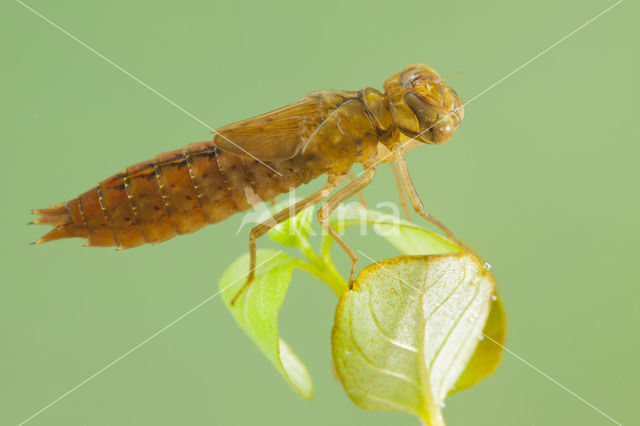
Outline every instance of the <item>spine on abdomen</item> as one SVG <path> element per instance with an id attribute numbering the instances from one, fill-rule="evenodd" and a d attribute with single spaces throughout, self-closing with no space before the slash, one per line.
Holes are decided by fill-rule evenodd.
<path id="1" fill-rule="evenodd" d="M 41 243 L 63 238 L 80 237 L 88 239 L 87 246 L 116 246 L 120 249 L 135 247 L 147 243 L 158 243 L 179 235 L 193 232 L 208 224 L 217 223 L 237 212 L 248 210 L 260 202 L 270 200 L 280 194 L 309 181 L 313 176 L 291 172 L 301 166 L 295 160 L 273 163 L 268 167 L 263 163 L 219 151 L 209 142 L 192 143 L 184 149 L 161 154 L 152 160 L 136 164 L 101 182 L 95 187 L 69 202 L 59 204 L 47 209 L 32 210 L 42 216 L 31 223 L 51 225 L 55 228 L 34 243 Z"/>

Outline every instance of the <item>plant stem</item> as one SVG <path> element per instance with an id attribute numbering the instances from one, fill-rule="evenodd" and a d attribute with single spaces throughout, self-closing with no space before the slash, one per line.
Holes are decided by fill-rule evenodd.
<path id="1" fill-rule="evenodd" d="M 301 269 L 306 271 L 327 284 L 339 298 L 347 287 L 347 282 L 338 272 L 332 260 L 329 256 L 325 256 L 319 257 L 313 249 L 307 240 L 301 239 L 298 246 L 299 249 L 304 255 L 309 262 L 298 260 L 294 264 Z"/>
<path id="2" fill-rule="evenodd" d="M 440 409 L 432 409 L 422 413 L 418 416 L 424 426 L 446 426 Z"/>

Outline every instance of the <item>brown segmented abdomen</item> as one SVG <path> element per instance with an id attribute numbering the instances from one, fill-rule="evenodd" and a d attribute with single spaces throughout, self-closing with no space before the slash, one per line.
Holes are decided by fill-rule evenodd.
<path id="1" fill-rule="evenodd" d="M 235 213 L 247 210 L 263 201 L 268 201 L 303 184 L 324 173 L 345 174 L 355 161 L 360 161 L 375 151 L 379 134 L 363 102 L 364 97 L 358 92 L 320 91 L 291 106 L 223 128 L 225 132 L 241 143 L 250 145 L 261 156 L 270 159 L 262 162 L 234 143 L 223 144 L 219 132 L 212 141 L 190 144 L 185 149 L 163 153 L 148 161 L 136 164 L 103 181 L 74 200 L 32 212 L 43 215 L 33 223 L 54 225 L 54 229 L 35 243 L 40 243 L 62 238 L 87 237 L 89 246 L 118 246 L 120 250 L 148 243 L 158 243 L 179 235 L 193 232 L 208 224 L 220 222 Z M 376 104 L 370 98 L 383 99 L 379 92 L 371 91 L 367 104 Z"/>
<path id="2" fill-rule="evenodd" d="M 263 163 L 219 151 L 209 141 L 189 145 L 183 150 L 170 151 L 159 155 L 154 159 L 134 165 L 100 183 L 95 187 L 69 202 L 56 205 L 48 209 L 41 209 L 32 211 L 43 216 L 33 223 L 55 225 L 54 229 L 35 243 L 40 243 L 62 238 L 81 237 L 88 239 L 87 246 L 117 246 L 121 249 L 134 247 L 146 243 L 158 243 L 178 235 L 194 232 L 206 225 L 222 221 L 234 213 L 247 210 L 260 202 L 270 200 L 280 194 L 309 181 L 318 174 L 305 169 L 298 159 L 269 163 L 269 167 Z"/>

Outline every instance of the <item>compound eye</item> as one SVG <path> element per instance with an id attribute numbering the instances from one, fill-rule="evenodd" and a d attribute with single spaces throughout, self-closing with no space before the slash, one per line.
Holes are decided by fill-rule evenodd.
<path id="1" fill-rule="evenodd" d="M 458 127 L 453 122 L 457 119 L 451 116 L 448 112 L 441 107 L 433 105 L 430 101 L 423 96 L 415 92 L 409 92 L 404 97 L 405 101 L 414 113 L 419 122 L 420 130 L 422 133 L 419 139 L 434 144 L 441 144 L 447 142 L 455 132 Z"/>
<path id="2" fill-rule="evenodd" d="M 445 118 L 435 124 L 431 131 L 432 132 L 431 139 L 432 143 L 437 144 L 442 144 L 448 141 L 453 135 L 455 131 L 454 127 L 451 124 L 450 120 Z"/>

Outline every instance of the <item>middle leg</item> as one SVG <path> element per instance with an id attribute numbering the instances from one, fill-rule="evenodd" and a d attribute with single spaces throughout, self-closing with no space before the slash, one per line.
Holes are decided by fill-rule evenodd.
<path id="1" fill-rule="evenodd" d="M 323 204 L 317 214 L 318 219 L 322 226 L 337 243 L 346 251 L 352 262 L 352 266 L 349 281 L 350 289 L 354 280 L 358 257 L 355 252 L 328 222 L 328 218 L 333 211 L 343 202 L 350 197 L 358 192 L 371 183 L 375 174 L 376 168 L 374 165 L 373 167 L 367 168 L 363 175 L 359 178 L 350 183 L 336 193 Z"/>
<path id="2" fill-rule="evenodd" d="M 356 194 L 362 207 L 366 209 L 367 207 L 367 203 L 365 198 L 361 191 Z M 350 182 L 354 182 L 356 179 L 353 174 L 351 170 L 347 173 L 348 179 L 349 177 Z"/>

